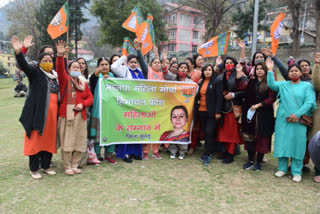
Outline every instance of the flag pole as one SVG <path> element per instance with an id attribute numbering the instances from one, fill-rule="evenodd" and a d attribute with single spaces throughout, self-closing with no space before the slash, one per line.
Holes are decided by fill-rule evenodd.
<path id="1" fill-rule="evenodd" d="M 69 18 L 68 19 L 68 26 L 67 33 L 66 37 L 67 35 L 66 42 L 67 46 L 69 46 L 69 32 L 70 20 L 70 16 L 69 11 L 70 13 L 69 4 L 69 0 L 67 0 L 68 6 L 68 14 Z M 68 55 L 69 55 L 67 52 L 66 57 L 66 58 L 68 62 Z"/>

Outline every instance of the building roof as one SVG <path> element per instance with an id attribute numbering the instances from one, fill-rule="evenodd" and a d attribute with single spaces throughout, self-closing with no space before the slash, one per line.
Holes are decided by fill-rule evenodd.
<path id="1" fill-rule="evenodd" d="M 179 5 L 174 3 L 166 2 L 164 4 L 174 8 L 176 8 L 180 10 L 183 10 L 189 12 L 197 13 L 201 13 L 206 14 L 202 11 L 188 6 Z"/>
<path id="2" fill-rule="evenodd" d="M 94 52 L 89 50 L 82 49 L 78 49 L 78 54 L 83 54 L 94 55 Z M 75 49 L 73 49 L 71 53 L 75 54 Z"/>

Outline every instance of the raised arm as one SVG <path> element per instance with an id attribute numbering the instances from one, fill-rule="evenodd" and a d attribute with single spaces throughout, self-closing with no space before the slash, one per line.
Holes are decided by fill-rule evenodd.
<path id="1" fill-rule="evenodd" d="M 281 74 L 285 80 L 289 80 L 288 77 L 288 71 L 287 67 L 283 64 L 279 58 L 273 54 L 271 49 L 269 48 L 263 48 L 262 47 L 261 52 L 264 54 L 268 57 L 269 56 L 271 57 L 274 62 L 274 63 L 279 69 Z"/>
<path id="2" fill-rule="evenodd" d="M 275 92 L 278 92 L 279 91 L 279 87 L 280 83 L 274 80 L 274 73 L 273 71 L 274 63 L 271 58 L 268 58 L 266 61 L 266 65 L 268 69 L 267 76 L 267 84 L 269 88 Z"/>
<path id="3" fill-rule="evenodd" d="M 148 66 L 145 61 L 141 51 L 141 43 L 137 40 L 139 39 L 135 39 L 134 41 L 134 45 L 137 52 L 137 56 L 139 64 L 143 74 L 146 79 L 148 78 Z"/>
<path id="4" fill-rule="evenodd" d="M 320 52 L 317 52 L 314 56 L 314 63 L 312 75 L 312 83 L 315 90 L 315 91 L 319 92 L 320 90 Z"/>
<path id="5" fill-rule="evenodd" d="M 68 80 L 68 76 L 66 72 L 65 67 L 64 57 L 65 49 L 66 45 L 64 41 L 60 40 L 58 40 L 57 44 L 56 42 L 57 55 L 56 66 L 56 70 L 58 74 L 58 77 L 60 88 L 64 88 L 66 85 Z"/>
<path id="6" fill-rule="evenodd" d="M 122 56 L 115 62 L 111 65 L 111 69 L 115 76 L 121 78 L 125 78 L 126 76 L 127 68 L 125 67 L 127 66 L 121 65 L 127 61 L 127 57 L 124 55 Z"/>

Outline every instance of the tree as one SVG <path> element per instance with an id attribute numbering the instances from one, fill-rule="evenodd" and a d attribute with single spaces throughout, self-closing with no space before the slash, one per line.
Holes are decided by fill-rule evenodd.
<path id="1" fill-rule="evenodd" d="M 128 18 L 131 12 L 135 5 L 139 6 L 145 20 L 148 13 L 152 13 L 153 18 L 153 23 L 155 31 L 155 37 L 156 41 L 162 40 L 160 41 L 166 40 L 166 36 L 163 29 L 164 25 L 162 21 L 162 17 L 163 13 L 160 6 L 156 0 L 94 0 L 91 10 L 92 14 L 100 19 L 100 27 L 101 35 L 100 42 L 103 44 L 110 44 L 114 46 L 121 46 L 123 43 L 123 38 L 128 36 L 132 39 L 136 38 L 135 34 L 121 27 L 123 22 Z"/>
<path id="2" fill-rule="evenodd" d="M 37 28 L 35 19 L 35 15 L 37 8 L 38 5 L 40 4 L 41 0 L 15 0 L 12 7 L 8 8 L 6 12 L 8 17 L 8 20 L 12 22 L 12 23 L 9 29 L 8 37 L 11 37 L 16 34 L 18 36 L 22 39 L 27 35 L 31 35 L 33 36 L 35 45 L 34 46 L 28 53 L 28 54 L 32 59 L 36 58 L 38 54 L 40 49 L 39 38 L 39 32 Z"/>
<path id="3" fill-rule="evenodd" d="M 230 12 L 231 9 L 248 1 L 249 0 L 187 0 L 189 1 L 185 1 L 185 3 L 195 8 L 197 8 L 207 13 L 206 18 L 206 31 L 205 40 L 207 40 L 214 36 L 218 35 L 221 31 L 220 29 L 222 25 L 224 20 L 227 16 L 228 12 Z"/>
<path id="4" fill-rule="evenodd" d="M 320 49 L 320 1 L 318 0 L 314 0 L 315 7 L 316 21 L 316 50 L 319 51 Z"/>
<path id="5" fill-rule="evenodd" d="M 237 12 L 232 15 L 232 19 L 233 23 L 235 23 L 237 27 L 236 34 L 237 32 L 238 37 L 243 38 L 244 34 L 249 31 L 249 32 L 253 32 L 254 4 L 254 0 L 251 0 L 247 8 L 243 9 L 239 6 L 235 7 Z M 258 30 L 269 30 L 270 27 L 268 26 L 261 25 L 260 23 L 265 17 L 269 4 L 264 1 L 263 1 L 259 3 L 258 28 Z"/>
<path id="6" fill-rule="evenodd" d="M 9 72 L 8 69 L 5 68 L 1 62 L 0 63 L 0 74 L 1 76 L 4 75 Z"/>
<path id="7" fill-rule="evenodd" d="M 302 7 L 300 0 L 287 0 L 288 2 L 288 7 L 292 17 L 293 26 L 292 27 L 292 31 L 290 35 L 293 40 L 293 47 L 292 52 L 294 57 L 297 57 L 300 43 L 299 24 L 299 20 L 301 5 Z"/>
<path id="8" fill-rule="evenodd" d="M 62 40 L 67 41 L 67 34 L 64 34 L 53 41 L 47 32 L 47 28 L 53 18 L 63 5 L 65 2 L 65 0 L 54 0 L 56 1 L 48 0 L 41 0 L 41 3 L 39 7 L 36 12 L 37 27 L 40 31 L 39 36 L 39 42 L 41 46 L 46 45 L 50 45 L 54 47 L 57 40 Z M 80 29 L 81 24 L 87 21 L 84 17 L 81 8 L 85 7 L 90 0 L 69 0 L 69 41 L 75 39 L 76 43 L 81 39 L 82 33 Z M 69 44 L 70 47 L 70 41 Z"/>

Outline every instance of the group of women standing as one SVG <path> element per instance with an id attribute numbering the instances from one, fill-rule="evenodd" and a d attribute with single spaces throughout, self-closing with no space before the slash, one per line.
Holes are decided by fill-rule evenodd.
<path id="1" fill-rule="evenodd" d="M 248 161 L 243 165 L 243 169 L 261 170 L 264 154 L 271 152 L 271 137 L 275 131 L 274 156 L 278 158 L 278 170 L 274 176 L 281 177 L 287 173 L 289 159 L 291 159 L 291 172 L 293 176 L 293 181 L 300 182 L 304 158 L 306 152 L 307 134 L 307 126 L 298 121 L 305 115 L 311 116 L 316 106 L 315 90 L 320 84 L 318 80 L 320 55 L 315 55 L 315 66 L 312 76 L 304 66 L 303 71 L 298 64 L 292 64 L 286 72 L 281 62 L 271 54 L 269 49 L 263 49 L 255 54 L 251 66 L 245 64 L 245 49 L 243 41 L 238 40 L 238 44 L 241 49 L 240 62 L 229 56 L 217 58 L 215 65 L 205 64 L 202 56 L 198 54 L 178 64 L 177 58 L 167 59 L 166 54 L 162 53 L 162 61 L 157 55 L 148 66 L 145 62 L 140 50 L 140 44 L 137 40 L 133 41 L 138 55 L 121 56 L 115 55 L 109 59 L 103 57 L 99 58 L 96 71 L 89 77 L 86 61 L 82 58 L 73 61 L 66 67 L 64 56 L 67 50 L 66 44 L 60 40 L 57 44 L 57 58 L 52 57 L 52 53 L 43 52 L 39 56 L 38 65 L 28 65 L 21 51 L 22 43 L 14 35 L 12 42 L 18 64 L 28 77 L 30 84 L 30 94 L 26 101 L 20 120 L 26 130 L 24 154 L 29 156 L 29 164 L 32 177 L 38 179 L 42 177 L 39 171 L 39 164 L 45 173 L 52 175 L 56 173 L 50 167 L 51 156 L 56 152 L 56 137 L 61 147 L 61 150 L 65 174 L 70 175 L 82 173 L 78 167 L 83 154 L 88 146 L 94 149 L 99 158 L 103 160 L 99 143 L 99 100 L 98 79 L 111 77 L 133 79 L 168 80 L 194 82 L 199 83 L 199 89 L 196 95 L 194 110 L 194 126 L 192 132 L 192 142 L 189 146 L 180 144 L 165 144 L 164 148 L 171 153 L 170 157 L 174 159 L 177 152 L 180 159 L 184 159 L 186 153 L 192 154 L 199 140 L 204 138 L 204 152 L 200 159 L 206 167 L 212 159 L 213 153 L 219 153 L 223 163 L 228 164 L 234 161 L 235 150 L 239 144 L 244 144 L 248 154 Z M 152 157 L 158 159 L 162 158 L 159 152 L 160 144 L 127 144 L 114 146 L 108 146 L 104 148 L 104 159 L 112 164 L 118 163 L 111 155 L 116 151 L 116 157 L 121 158 L 126 162 L 131 163 L 132 159 L 141 160 L 147 160 L 150 148 L 152 147 Z M 274 62 L 280 69 L 281 73 L 287 81 L 276 82 L 276 75 L 274 69 Z M 273 104 L 278 96 L 280 102 L 275 120 Z M 320 128 L 316 121 L 314 127 L 308 129 L 310 133 L 314 133 L 314 129 Z M 91 113 L 89 127 L 87 123 L 89 112 Z M 181 106 L 181 113 L 188 117 Z M 311 64 L 305 60 L 300 63 Z M 54 71 L 54 60 L 57 67 Z M 314 117 L 318 115 L 315 110 Z"/>

